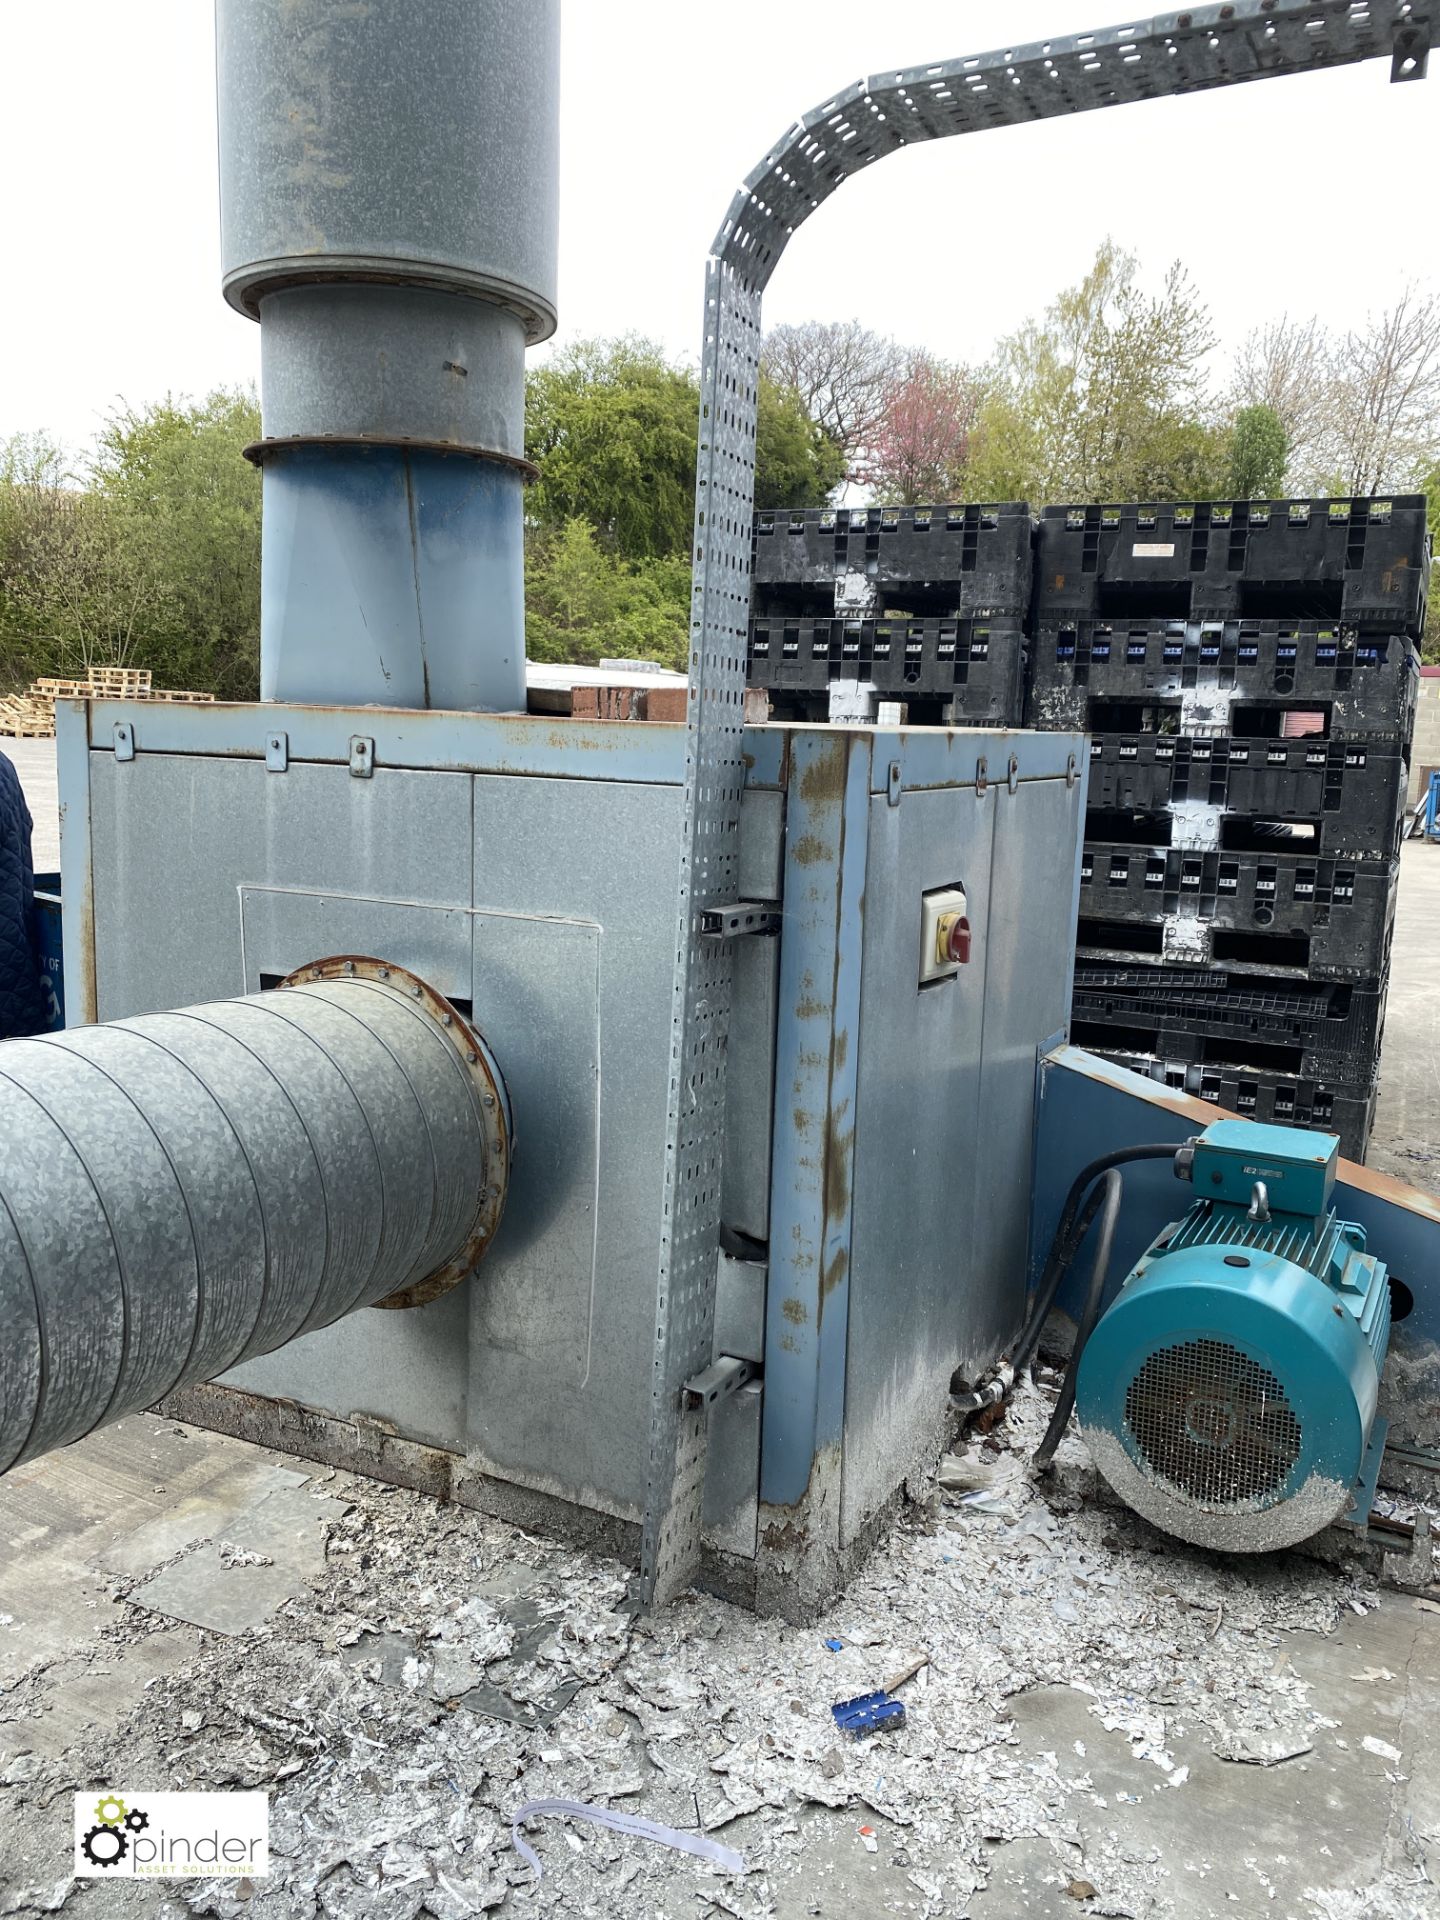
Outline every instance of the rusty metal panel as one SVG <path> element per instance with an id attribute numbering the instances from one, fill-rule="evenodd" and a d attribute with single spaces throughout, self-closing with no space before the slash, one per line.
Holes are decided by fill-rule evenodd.
<path id="1" fill-rule="evenodd" d="M 776 1070 L 777 1120 L 773 1161 L 761 1498 L 761 1538 L 801 1537 L 807 1550 L 839 1545 L 838 1479 L 844 1402 L 863 938 L 869 909 L 865 898 L 871 735 L 863 730 L 813 730 L 792 736 Z"/>

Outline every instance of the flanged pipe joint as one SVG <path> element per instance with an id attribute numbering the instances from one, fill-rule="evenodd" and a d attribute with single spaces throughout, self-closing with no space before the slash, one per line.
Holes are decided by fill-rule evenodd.
<path id="1" fill-rule="evenodd" d="M 0 1472 L 366 1306 L 406 1307 L 434 1299 L 477 1267 L 498 1228 L 508 1187 L 512 1120 L 502 1075 L 485 1041 L 443 997 L 404 969 L 352 955 L 317 962 L 261 994 L 0 1045 Z"/>

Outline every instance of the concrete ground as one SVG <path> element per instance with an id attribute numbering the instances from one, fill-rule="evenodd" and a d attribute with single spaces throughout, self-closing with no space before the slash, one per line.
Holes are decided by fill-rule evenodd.
<path id="1" fill-rule="evenodd" d="M 16 766 L 33 819 L 32 853 L 36 872 L 56 871 L 59 864 L 59 820 L 55 744 L 53 739 L 7 739 L 0 739 L 0 747 Z"/>
<path id="2" fill-rule="evenodd" d="M 1204 1920 L 1264 1913 L 1278 1920 L 1432 1920 L 1440 1910 L 1440 1603 L 1375 1590 L 1366 1575 L 1284 1554 L 1229 1561 L 1186 1548 L 1098 1500 L 1077 1440 L 1064 1443 L 1058 1484 L 1039 1492 L 1022 1468 L 1047 1408 L 1012 1406 L 1014 1456 L 971 1450 L 1001 1475 L 996 1505 L 922 1501 L 823 1620 L 810 1629 L 754 1619 L 713 1599 L 687 1596 L 651 1623 L 624 1613 L 625 1570 L 450 1506 L 153 1416 L 138 1416 L 0 1479 L 0 1916 L 93 1912 L 95 1919 L 460 1920 L 473 1913 L 658 1920 L 726 1913 L 738 1920 L 1055 1920 L 1084 1913 L 1124 1920 Z M 271 1873 L 247 1882 L 72 1880 L 72 1794 L 263 1788 L 271 1803 Z M 546 1874 L 538 1885 L 510 1845 L 509 1814 L 541 1797 L 607 1805 L 736 1850 L 746 1871 L 721 1875 L 662 1846 L 550 1817 L 530 1830 Z M 857 1744 L 831 1725 L 828 1703 L 900 1669 L 918 1647 L 932 1664 L 905 1689 L 907 1725 Z M 526 1659 L 496 1633 L 539 1619 Z M 514 1720 L 539 1685 L 542 1714 L 534 1732 Z"/>
<path id="3" fill-rule="evenodd" d="M 1440 845 L 1408 840 L 1403 847 L 1381 1068 L 1381 1092 L 1366 1163 L 1431 1193 L 1440 1193 Z"/>

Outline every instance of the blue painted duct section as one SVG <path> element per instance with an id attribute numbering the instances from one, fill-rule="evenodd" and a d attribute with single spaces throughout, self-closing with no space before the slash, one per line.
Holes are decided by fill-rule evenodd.
<path id="1" fill-rule="evenodd" d="M 264 538 L 262 558 L 262 699 L 295 702 L 330 702 L 338 685 L 348 687 L 352 703 L 523 712 L 525 704 L 523 544 L 523 479 L 518 471 L 488 460 L 401 447 L 301 445 L 270 451 L 264 466 Z"/>

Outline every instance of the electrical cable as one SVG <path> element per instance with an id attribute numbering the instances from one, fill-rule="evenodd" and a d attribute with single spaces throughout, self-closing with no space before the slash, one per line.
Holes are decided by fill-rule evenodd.
<path id="1" fill-rule="evenodd" d="M 1040 1471 L 1048 1467 L 1068 1424 L 1075 1400 L 1078 1372 L 1082 1354 L 1101 1312 L 1123 1187 L 1119 1171 L 1112 1167 L 1106 1171 L 1084 1207 L 1083 1224 L 1078 1224 L 1066 1268 L 1078 1253 L 1098 1209 L 1100 1224 L 1085 1303 L 1062 1382 L 1061 1391 L 1040 1446 L 1033 1457 L 1033 1466 Z"/>
<path id="2" fill-rule="evenodd" d="M 1017 1340 L 1010 1362 L 1017 1376 L 1032 1355 L 1074 1250 L 1067 1250 L 1084 1193 L 1091 1183 L 1109 1170 L 1140 1161 L 1156 1159 L 1175 1159 L 1191 1143 L 1153 1142 L 1125 1147 L 1095 1160 L 1082 1169 L 1069 1188 L 1029 1317 Z"/>

